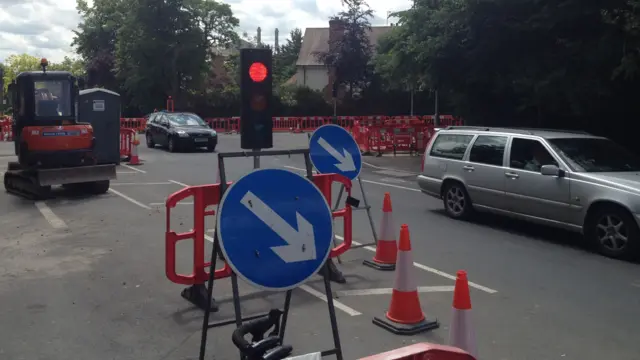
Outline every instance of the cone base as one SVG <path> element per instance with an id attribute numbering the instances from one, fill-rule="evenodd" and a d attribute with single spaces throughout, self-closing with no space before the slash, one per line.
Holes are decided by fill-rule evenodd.
<path id="1" fill-rule="evenodd" d="M 413 324 L 402 324 L 393 322 L 387 319 L 385 315 L 381 317 L 373 317 L 372 323 L 394 334 L 399 335 L 413 335 L 424 332 L 439 328 L 440 325 L 437 319 L 431 320 L 426 319 L 420 322 Z"/>
<path id="2" fill-rule="evenodd" d="M 363 260 L 363 265 L 367 266 L 374 269 L 384 271 L 394 271 L 396 267 L 396 264 L 389 264 L 379 263 L 372 260 Z"/>

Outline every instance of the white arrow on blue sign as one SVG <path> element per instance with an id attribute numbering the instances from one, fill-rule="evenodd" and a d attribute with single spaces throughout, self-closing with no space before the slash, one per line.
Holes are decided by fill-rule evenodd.
<path id="1" fill-rule="evenodd" d="M 232 184 L 224 194 L 218 208 L 217 230 L 221 249 L 229 265 L 238 276 L 250 284 L 263 290 L 282 291 L 296 288 L 318 272 L 325 262 L 330 252 L 333 236 L 333 227 L 332 214 L 324 195 L 310 180 L 293 172 L 281 169 L 259 169 L 251 172 Z"/>
<path id="2" fill-rule="evenodd" d="M 336 125 L 330 124 L 322 126 L 315 130 L 311 137 L 309 142 L 310 156 L 312 163 L 319 173 L 336 173 L 347 177 L 352 180 L 356 179 L 359 175 L 362 167 L 362 158 L 360 150 L 357 143 L 350 133 L 345 129 Z"/>

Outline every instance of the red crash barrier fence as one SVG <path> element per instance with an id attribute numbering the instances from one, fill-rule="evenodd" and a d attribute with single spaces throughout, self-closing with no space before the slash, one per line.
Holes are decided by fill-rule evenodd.
<path id="1" fill-rule="evenodd" d="M 130 159 L 132 154 L 132 149 L 133 143 L 136 138 L 136 131 L 132 129 L 120 128 L 120 159 Z"/>
<path id="2" fill-rule="evenodd" d="M 215 215 L 215 210 L 207 210 L 211 206 L 218 205 L 221 199 L 220 192 L 220 184 L 206 184 L 208 185 L 192 186 L 186 187 L 170 195 L 166 200 L 165 267 L 166 276 L 173 283 L 184 285 L 190 285 L 203 284 L 208 280 L 211 263 L 206 261 L 205 246 L 205 217 Z M 182 233 L 178 233 L 171 229 L 171 210 L 180 202 L 188 198 L 193 198 L 193 212 L 194 222 L 193 229 Z M 345 208 L 332 212 L 333 218 L 342 217 L 344 222 L 344 242 L 331 250 L 330 257 L 336 257 L 350 249 L 352 242 L 352 207 L 347 204 Z M 329 204 L 331 204 L 331 191 L 333 182 L 337 182 L 343 185 L 350 197 L 352 184 L 348 178 L 337 174 L 315 174 L 312 181 L 323 193 Z M 176 268 L 176 259 L 177 243 L 184 240 L 193 240 L 193 269 L 191 274 L 178 274 Z M 214 279 L 220 279 L 231 276 L 231 268 L 225 263 L 223 268 L 214 270 Z M 231 181 L 226 184 L 231 185 Z"/>
<path id="3" fill-rule="evenodd" d="M 370 117 L 356 121 L 351 129 L 353 135 L 363 154 L 369 154 L 376 153 L 380 154 L 387 153 L 391 153 L 395 154 L 399 152 L 417 153 L 423 151 L 431 138 L 435 132 L 435 128 L 433 116 L 425 116 L 421 117 L 413 116 L 399 116 L 395 117 Z M 444 127 L 456 125 L 462 125 L 462 121 L 450 115 L 440 115 L 440 126 Z"/>
<path id="4" fill-rule="evenodd" d="M 330 124 L 335 124 L 348 129 L 351 129 L 358 124 L 362 127 L 364 123 L 368 126 L 385 123 L 389 126 L 396 125 L 401 126 L 409 123 L 413 121 L 427 125 L 429 124 L 433 125 L 433 116 L 377 116 L 339 116 L 335 117 L 329 116 L 282 117 L 273 117 L 273 130 L 276 132 L 289 132 L 293 131 L 304 132 L 312 131 L 323 125 Z M 220 118 L 205 118 L 204 120 L 214 129 L 219 132 L 226 133 L 236 133 L 240 132 L 240 117 L 222 117 Z M 121 128 L 133 129 L 138 132 L 143 132 L 146 126 L 146 118 L 121 118 Z M 449 115 L 441 115 L 440 118 L 442 126 L 457 125 L 462 122 Z"/>
<path id="5" fill-rule="evenodd" d="M 458 348 L 449 346 L 426 343 L 419 343 L 394 350 L 360 359 L 358 360 L 476 360 L 476 358 L 464 351 Z"/>
<path id="6" fill-rule="evenodd" d="M 4 117 L 0 117 L 0 141 L 12 141 L 13 139 L 11 126 L 12 128 L 12 122 L 11 118 L 7 116 L 2 116 Z"/>

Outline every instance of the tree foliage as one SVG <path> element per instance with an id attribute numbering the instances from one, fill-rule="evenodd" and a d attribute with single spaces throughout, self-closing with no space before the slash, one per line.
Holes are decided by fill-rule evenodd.
<path id="1" fill-rule="evenodd" d="M 26 71 L 36 71 L 41 69 L 41 58 L 27 54 L 16 54 L 8 56 L 3 64 L 0 64 L 3 69 L 4 91 L 6 92 L 8 85 L 20 73 Z M 84 76 L 84 65 L 82 61 L 65 57 L 62 62 L 58 63 L 49 62 L 48 70 L 66 71 L 70 72 L 74 75 L 79 76 Z"/>
<path id="2" fill-rule="evenodd" d="M 376 71 L 390 87 L 405 88 L 439 89 L 441 96 L 451 103 L 451 110 L 471 123 L 509 125 L 539 125 L 553 127 L 574 127 L 607 133 L 613 128 L 603 120 L 613 117 L 620 119 L 640 115 L 640 105 L 636 105 L 639 81 L 640 22 L 638 0 L 616 0 L 588 3 L 576 0 L 560 0 L 552 3 L 530 0 L 511 1 L 507 0 L 416 0 L 414 8 L 396 14 L 400 20 L 397 27 L 383 40 L 374 61 Z"/>
<path id="3" fill-rule="evenodd" d="M 337 84 L 348 86 L 351 94 L 356 90 L 366 88 L 370 81 L 373 73 L 373 68 L 370 63 L 373 50 L 369 38 L 371 27 L 370 21 L 373 17 L 373 11 L 364 0 L 341 0 L 345 8 L 330 20 L 342 22 L 345 30 L 343 35 L 329 40 L 329 51 L 314 54 L 318 60 L 334 71 Z"/>

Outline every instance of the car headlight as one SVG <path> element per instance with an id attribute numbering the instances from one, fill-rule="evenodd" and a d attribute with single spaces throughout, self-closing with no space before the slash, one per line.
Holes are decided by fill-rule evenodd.
<path id="1" fill-rule="evenodd" d="M 188 137 L 189 135 L 186 131 L 182 130 L 178 130 L 176 133 L 181 137 Z"/>
<path id="2" fill-rule="evenodd" d="M 211 130 L 211 136 L 217 136 L 217 132 L 215 130 Z"/>

